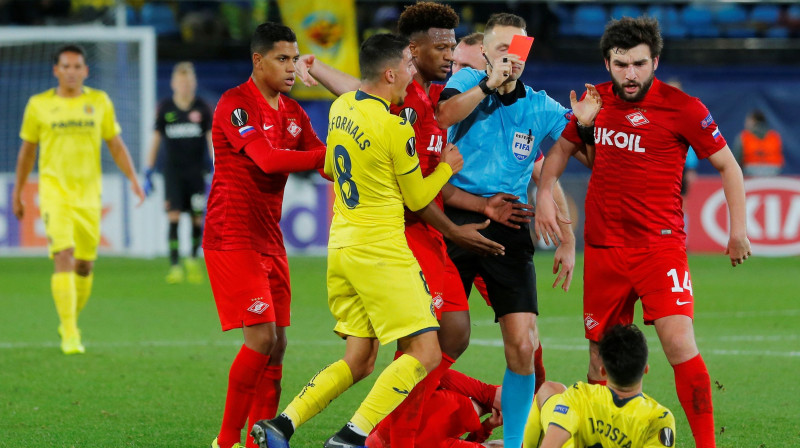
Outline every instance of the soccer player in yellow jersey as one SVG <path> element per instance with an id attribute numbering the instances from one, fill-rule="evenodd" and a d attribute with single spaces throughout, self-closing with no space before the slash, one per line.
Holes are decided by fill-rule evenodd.
<path id="1" fill-rule="evenodd" d="M 567 388 L 562 384 L 546 382 L 537 395 L 526 426 L 523 448 L 559 448 L 563 447 L 612 448 L 654 448 L 675 446 L 675 421 L 672 412 L 642 392 L 642 377 L 647 371 L 648 348 L 644 335 L 634 324 L 613 326 L 598 343 L 603 373 L 608 379 L 607 385 L 589 384 L 578 382 Z"/>
<path id="2" fill-rule="evenodd" d="M 30 97 L 25 110 L 20 135 L 22 142 L 18 157 L 12 200 L 13 213 L 21 220 L 25 212 L 25 205 L 21 199 L 22 191 L 36 160 L 37 145 L 42 149 L 39 155 L 39 194 L 41 215 L 44 222 L 50 256 L 54 261 L 54 273 L 51 280 L 52 293 L 60 320 L 61 349 L 66 354 L 84 353 L 76 319 L 89 298 L 93 280 L 92 270 L 100 238 L 101 202 L 101 163 L 100 152 L 101 140 L 106 141 L 113 160 L 130 182 L 132 191 L 139 199 L 139 205 L 144 199 L 129 153 L 120 135 L 121 129 L 116 120 L 113 105 L 105 92 L 83 86 L 88 74 L 84 50 L 78 45 L 65 45 L 55 52 L 53 71 L 59 86 Z"/>
<path id="3" fill-rule="evenodd" d="M 454 172 L 459 172 L 463 162 L 456 148 L 449 144 L 443 151 L 441 161 L 432 174 L 422 179 L 412 125 L 405 119 L 389 113 L 390 104 L 402 104 L 414 72 L 408 39 L 388 34 L 377 34 L 366 40 L 360 49 L 361 89 L 340 96 L 333 104 L 330 111 L 325 171 L 334 180 L 335 200 L 329 243 L 327 283 L 329 307 L 337 321 L 334 331 L 346 341 L 345 356 L 319 371 L 277 418 L 256 423 L 252 433 L 261 448 L 289 448 L 288 441 L 295 429 L 325 408 L 332 400 L 372 371 L 379 344 L 397 341 L 403 353 L 380 374 L 372 389 L 348 423 L 325 442 L 325 447 L 359 447 L 365 444 L 366 437 L 375 425 L 403 401 L 408 394 L 442 360 L 437 335 L 438 323 L 434 314 L 432 300 L 420 268 L 406 242 L 404 231 L 404 204 L 414 212 L 429 204 Z"/>

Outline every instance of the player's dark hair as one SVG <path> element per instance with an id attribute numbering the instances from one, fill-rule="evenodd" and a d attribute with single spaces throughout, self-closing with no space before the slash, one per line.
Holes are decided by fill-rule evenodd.
<path id="1" fill-rule="evenodd" d="M 465 36 L 460 39 L 459 43 L 464 43 L 465 45 L 472 46 L 484 43 L 483 42 L 483 33 L 476 32 Z"/>
<path id="2" fill-rule="evenodd" d="M 611 49 L 616 48 L 627 50 L 641 44 L 645 44 L 649 47 L 652 59 L 659 57 L 663 48 L 663 41 L 657 19 L 650 17 L 640 17 L 636 18 L 624 17 L 618 20 L 612 20 L 606 25 L 604 33 L 600 41 L 600 46 L 604 59 L 609 60 Z"/>
<path id="3" fill-rule="evenodd" d="M 257 53 L 263 55 L 270 51 L 276 42 L 284 41 L 292 43 L 297 41 L 296 35 L 291 28 L 281 24 L 273 22 L 264 22 L 257 27 L 254 32 L 251 41 L 250 48 L 251 54 Z"/>
<path id="4" fill-rule="evenodd" d="M 497 26 L 509 26 L 526 30 L 526 21 L 522 17 L 509 13 L 494 13 L 489 17 L 484 30 L 484 34 L 488 33 L 492 29 Z"/>
<path id="5" fill-rule="evenodd" d="M 459 23 L 459 16 L 450 6 L 438 3 L 430 2 L 420 2 L 406 7 L 400 16 L 398 22 L 398 30 L 403 36 L 410 37 L 414 34 L 420 32 L 426 32 L 432 28 L 453 29 L 457 27 Z"/>
<path id="6" fill-rule="evenodd" d="M 764 114 L 761 110 L 757 109 L 753 109 L 755 110 L 751 111 L 750 115 L 753 121 L 758 124 L 765 124 L 766 122 L 766 118 Z"/>
<path id="7" fill-rule="evenodd" d="M 627 325 L 617 325 L 608 330 L 599 343 L 599 354 L 609 378 L 615 384 L 622 387 L 633 386 L 641 380 L 648 360 L 648 350 L 646 338 L 639 328 L 633 324 Z"/>
<path id="8" fill-rule="evenodd" d="M 387 65 L 395 63 L 403 58 L 403 52 L 409 45 L 409 39 L 403 36 L 393 34 L 384 33 L 373 35 L 363 42 L 360 48 L 359 58 L 359 62 L 361 74 L 361 79 L 365 81 L 373 81 L 380 77 Z"/>
<path id="9" fill-rule="evenodd" d="M 54 52 L 53 57 L 53 65 L 58 65 L 60 57 L 63 53 L 73 53 L 81 55 L 85 62 L 86 56 L 85 49 L 81 46 L 76 44 L 67 44 L 60 47 Z"/>

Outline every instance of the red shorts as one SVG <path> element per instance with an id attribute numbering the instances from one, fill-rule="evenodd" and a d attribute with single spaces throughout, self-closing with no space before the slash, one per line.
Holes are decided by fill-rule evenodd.
<path id="1" fill-rule="evenodd" d="M 264 323 L 275 322 L 277 326 L 286 327 L 290 325 L 290 304 L 291 300 L 289 268 L 286 255 L 268 256 L 252 250 L 219 251 L 205 249 L 204 256 L 209 278 L 223 331 Z"/>
<path id="2" fill-rule="evenodd" d="M 418 262 L 421 268 L 432 297 L 437 320 L 441 319 L 441 312 L 465 311 L 469 310 L 467 298 L 463 288 L 460 276 L 455 266 L 447 255 L 446 248 L 442 234 L 423 223 L 416 223 L 406 227 L 405 233 L 408 245 Z"/>
<path id="3" fill-rule="evenodd" d="M 685 315 L 693 319 L 694 306 L 691 281 L 685 247 L 670 247 L 645 249 L 612 247 L 599 247 L 586 245 L 584 249 L 584 323 L 586 339 L 599 341 L 607 329 L 615 325 L 633 323 L 634 303 L 641 298 L 644 323 L 650 325 L 658 318 L 675 315 Z"/>

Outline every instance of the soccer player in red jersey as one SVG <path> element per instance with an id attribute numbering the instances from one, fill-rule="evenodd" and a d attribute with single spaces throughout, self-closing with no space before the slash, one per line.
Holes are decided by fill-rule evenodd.
<path id="1" fill-rule="evenodd" d="M 429 397 L 420 411 L 422 418 L 415 446 L 419 448 L 482 448 L 488 446 L 497 446 L 502 440 L 484 443 L 491 434 L 493 429 L 502 425 L 502 419 L 500 397 L 501 386 L 487 384 L 452 369 L 444 372 L 438 387 Z M 367 438 L 366 445 L 371 448 L 390 448 L 394 447 L 390 440 L 388 427 L 381 425 Z M 481 422 L 480 417 L 486 414 L 491 414 Z M 464 439 L 460 439 L 465 433 L 471 433 Z"/>
<path id="2" fill-rule="evenodd" d="M 609 23 L 601 40 L 606 69 L 610 72 L 612 81 L 597 86 L 604 106 L 593 123 L 579 123 L 573 118 L 547 156 L 537 197 L 536 232 L 548 239 L 559 234 L 552 202 L 552 188 L 571 154 L 584 145 L 583 141 L 594 142 L 594 163 L 586 197 L 584 319 L 585 333 L 590 342 L 589 383 L 603 383 L 597 342 L 605 331 L 614 325 L 631 323 L 635 301 L 641 299 L 645 323 L 654 325 L 669 363 L 673 366 L 678 397 L 688 418 L 698 448 L 715 447 L 715 439 L 710 377 L 695 341 L 693 325 L 694 300 L 686 250 L 681 195 L 681 178 L 688 146 L 692 146 L 699 158 L 707 158 L 720 173 L 730 216 L 729 240 L 725 251 L 734 267 L 751 256 L 750 244 L 746 234 L 745 201 L 742 173 L 711 114 L 700 101 L 656 79 L 655 74 L 663 44 L 657 20 L 649 18 L 623 18 Z"/>
<path id="3" fill-rule="evenodd" d="M 473 250 L 488 254 L 500 253 L 502 246 L 483 237 L 476 231 L 486 227 L 489 223 L 456 226 L 442 212 L 444 201 L 451 205 L 484 214 L 489 218 L 513 227 L 520 222 L 528 222 L 531 215 L 526 204 L 513 203 L 519 197 L 499 193 L 490 198 L 474 196 L 447 184 L 435 200 L 420 212 L 405 211 L 406 235 L 409 246 L 420 265 L 431 293 L 440 325 L 439 339 L 443 354 L 442 364 L 413 389 L 410 396 L 379 426 L 390 426 L 392 445 L 396 448 L 413 447 L 420 416 L 419 411 L 426 396 L 432 393 L 442 374 L 468 347 L 470 332 L 470 324 L 467 299 L 457 270 L 447 255 L 444 237 Z M 398 27 L 400 33 L 411 40 L 411 50 L 416 73 L 402 105 L 391 105 L 391 112 L 404 118 L 411 123 L 415 131 L 416 151 L 419 156 L 423 176 L 429 176 L 439 163 L 442 150 L 447 141 L 446 129 L 440 129 L 433 110 L 444 86 L 433 81 L 444 81 L 451 70 L 456 43 L 454 29 L 459 23 L 459 17 L 450 6 L 431 2 L 419 2 L 406 8 L 399 18 Z M 360 81 L 315 59 L 313 55 L 303 55 L 298 66 L 299 75 L 309 86 L 319 82 L 336 95 L 358 89 Z"/>
<path id="4" fill-rule="evenodd" d="M 255 421 L 275 416 L 279 400 L 283 358 L 286 346 L 285 327 L 289 326 L 290 284 L 288 264 L 279 223 L 284 189 L 289 173 L 323 168 L 326 148 L 312 129 L 308 116 L 295 101 L 285 96 L 294 84 L 296 61 L 299 55 L 295 34 L 289 27 L 269 22 L 257 26 L 251 41 L 253 72 L 248 81 L 224 93 L 215 110 L 212 129 L 215 158 L 215 171 L 208 202 L 203 245 L 207 268 L 223 331 L 242 327 L 244 342 L 230 369 L 228 389 L 221 430 L 211 447 L 227 448 L 240 446 L 241 431 L 249 417 L 251 426 Z"/>

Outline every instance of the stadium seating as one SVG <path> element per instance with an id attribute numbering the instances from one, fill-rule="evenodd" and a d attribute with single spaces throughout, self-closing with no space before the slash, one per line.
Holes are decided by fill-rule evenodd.
<path id="1" fill-rule="evenodd" d="M 662 30 L 662 35 L 666 38 L 685 38 L 688 32 L 686 27 L 681 21 L 680 14 L 677 8 L 673 5 L 661 4 L 656 4 L 648 7 L 645 14 L 658 20 Z"/>
<path id="2" fill-rule="evenodd" d="M 682 23 L 686 26 L 689 37 L 706 38 L 713 38 L 720 37 L 720 33 L 715 24 L 713 13 L 709 5 L 697 3 L 686 6 L 681 13 L 681 17 Z"/>
<path id="3" fill-rule="evenodd" d="M 615 19 L 619 19 L 623 17 L 631 17 L 635 18 L 643 15 L 642 9 L 637 6 L 629 4 L 619 4 L 612 7 L 611 12 L 611 17 Z"/>
<path id="4" fill-rule="evenodd" d="M 168 36 L 175 36 L 179 35 L 179 29 L 177 25 L 173 11 L 168 5 L 159 3 L 146 3 L 142 6 L 141 13 L 141 24 L 152 26 L 159 37 Z"/>
<path id="5" fill-rule="evenodd" d="M 725 37 L 739 38 L 756 37 L 756 31 L 748 21 L 748 13 L 742 5 L 730 3 L 732 4 L 726 4 L 718 8 L 715 12 L 715 20 L 722 33 Z"/>
<path id="6" fill-rule="evenodd" d="M 603 34 L 606 24 L 609 19 L 606 9 L 602 6 L 594 4 L 578 4 L 575 8 L 573 16 L 573 26 L 576 34 L 586 37 L 598 37 Z"/>

